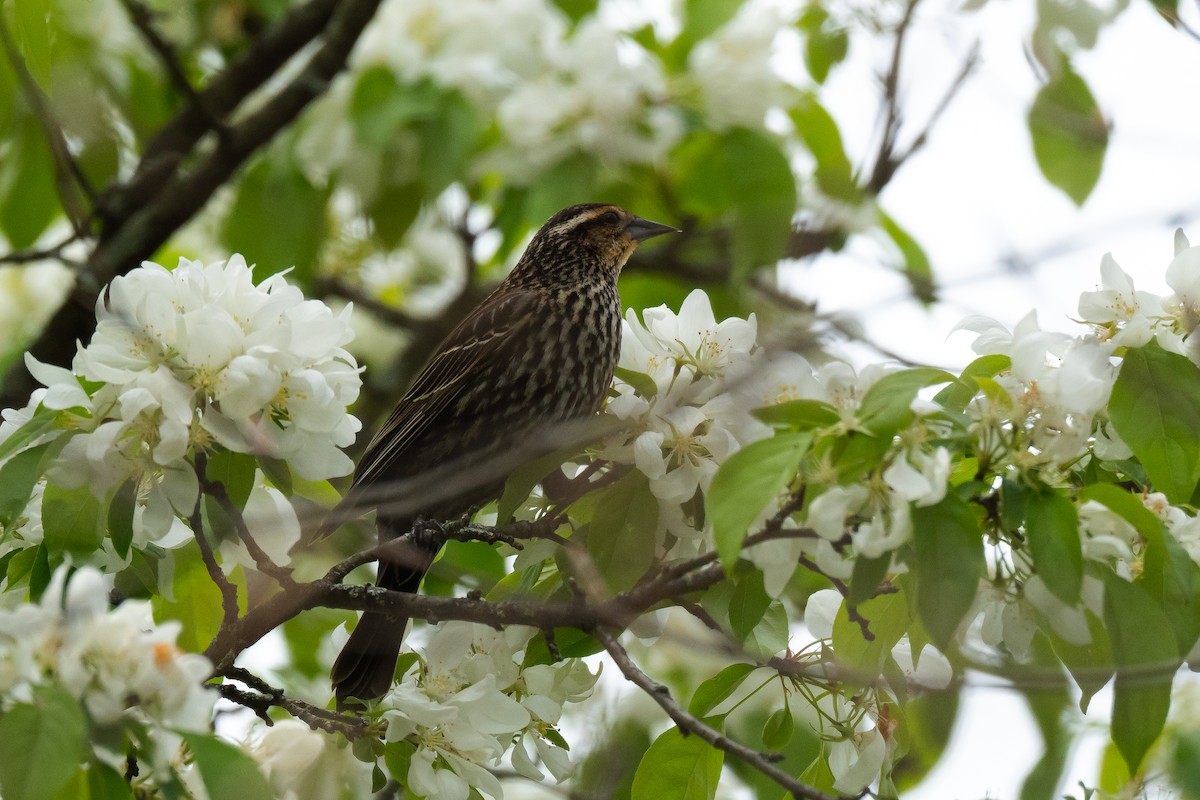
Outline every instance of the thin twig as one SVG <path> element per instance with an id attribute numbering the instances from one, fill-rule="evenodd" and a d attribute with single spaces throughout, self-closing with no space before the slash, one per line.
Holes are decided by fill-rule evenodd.
<path id="1" fill-rule="evenodd" d="M 81 189 L 94 209 L 96 203 L 96 195 L 82 169 L 69 150 L 63 129 L 51 109 L 49 101 L 33 77 L 16 47 L 4 16 L 0 14 L 0 37 L 7 59 L 15 73 L 29 109 L 37 120 L 47 140 L 55 170 L 55 180 L 62 206 L 78 237 L 88 236 L 88 219 L 90 215 L 75 190 Z"/>
<path id="2" fill-rule="evenodd" d="M 253 691 L 246 691 L 226 683 L 217 684 L 213 687 L 225 698 L 251 710 L 270 727 L 274 722 L 266 712 L 272 707 L 281 708 L 313 729 L 341 735 L 353 740 L 369 733 L 369 722 L 358 715 L 345 714 L 325 709 L 300 700 L 288 698 L 283 690 L 272 686 L 262 679 L 242 668 L 231 667 L 219 673 L 221 677 L 229 678 L 245 684 Z"/>
<path id="3" fill-rule="evenodd" d="M 425 322 L 399 309 L 383 302 L 369 294 L 336 278 L 329 278 L 320 281 L 317 288 L 317 294 L 339 297 L 352 303 L 357 307 L 366 310 L 386 324 L 402 329 L 410 330 L 421 326 Z"/>
<path id="4" fill-rule="evenodd" d="M 221 626 L 222 630 L 238 621 L 239 607 L 236 588 L 229 581 L 221 569 L 204 532 L 201 510 L 204 494 L 198 493 L 194 508 L 189 521 L 194 537 L 211 580 L 218 587 L 222 598 L 223 618 Z M 203 471 L 203 455 L 197 455 L 196 470 Z"/>
<path id="5" fill-rule="evenodd" d="M 199 93 L 189 80 L 178 57 L 175 47 L 162 36 L 155 26 L 155 13 L 139 0 L 120 0 L 133 24 L 162 63 L 172 83 L 202 115 L 207 126 L 217 132 L 218 138 L 223 138 L 227 133 L 226 124 L 214 111 L 210 106 L 207 98 Z"/>
<path id="6" fill-rule="evenodd" d="M 904 13 L 894 32 L 895 38 L 889 68 L 883 79 L 884 121 L 882 127 L 880 144 L 866 189 L 873 194 L 879 194 L 891 179 L 899 165 L 894 155 L 900 126 L 899 84 L 903 50 L 910 24 L 920 0 L 907 0 Z"/>
<path id="7" fill-rule="evenodd" d="M 62 254 L 67 247 L 81 239 L 77 232 L 72 232 L 68 237 L 56 244 L 43 248 L 10 252 L 6 254 L 0 255 L 0 263 L 15 264 L 24 264 L 46 260 L 57 260 L 72 264 L 77 263 L 65 258 Z"/>
<path id="8" fill-rule="evenodd" d="M 898 166 L 904 163 L 926 144 L 931 132 L 966 82 L 968 78 L 978 65 L 981 52 L 981 43 L 977 40 L 971 48 L 958 73 L 927 120 L 921 131 L 904 151 L 894 156 L 894 160 Z"/>
<path id="9" fill-rule="evenodd" d="M 800 800 L 838 800 L 834 796 L 802 783 L 781 769 L 774 762 L 780 759 L 775 755 L 762 753 L 733 740 L 686 711 L 671 695 L 669 689 L 651 678 L 635 664 L 625 649 L 611 632 L 603 628 L 598 628 L 592 633 L 603 646 L 626 679 L 641 689 L 657 703 L 677 725 L 681 732 L 694 734 L 712 746 L 732 755 L 777 783 Z"/>
<path id="10" fill-rule="evenodd" d="M 292 79 L 231 126 L 222 144 L 198 159 L 185 175 L 177 172 L 186 155 L 209 128 L 200 111 L 191 105 L 151 143 L 131 182 L 105 195 L 104 208 L 106 231 L 88 259 L 85 286 L 57 311 L 28 351 L 44 363 L 66 365 L 74 355 L 76 340 L 87 342 L 95 330 L 94 291 L 151 256 L 157 248 L 205 205 L 211 196 L 233 176 L 243 163 L 296 118 L 345 67 L 350 52 L 381 0 L 314 0 L 288 13 L 245 57 L 257 52 L 265 63 L 247 65 L 240 57 L 225 71 L 241 79 L 219 82 L 226 94 L 204 93 L 214 114 L 233 108 L 312 38 L 321 34 L 321 41 Z M 22 363 L 16 364 L 3 381 L 0 396 L 1 407 L 22 406 L 37 384 Z M 166 135 L 168 127 L 175 131 L 176 140 Z"/>
<path id="11" fill-rule="evenodd" d="M 202 492 L 214 498 L 226 516 L 230 519 L 239 538 L 243 543 L 259 571 L 273 578 L 284 588 L 294 585 L 291 568 L 279 565 L 261 548 L 247 526 L 242 510 L 231 499 L 222 482 L 210 480 L 204 472 L 205 461 L 202 455 L 198 455 L 196 467 L 197 475 Z"/>

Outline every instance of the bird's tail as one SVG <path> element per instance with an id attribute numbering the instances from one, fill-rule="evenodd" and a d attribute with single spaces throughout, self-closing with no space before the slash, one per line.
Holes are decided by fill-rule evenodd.
<path id="1" fill-rule="evenodd" d="M 331 678 L 339 710 L 351 705 L 347 700 L 354 698 L 364 701 L 382 697 L 391 687 L 397 659 L 409 619 L 405 616 L 373 611 L 365 611 L 333 665 Z M 440 538 L 426 537 L 418 531 L 409 536 L 411 544 L 398 558 L 380 559 L 376 585 L 382 588 L 404 592 L 416 593 L 425 574 L 441 546 Z M 380 519 L 378 523 L 382 540 L 394 538 L 401 528 L 396 521 Z"/>

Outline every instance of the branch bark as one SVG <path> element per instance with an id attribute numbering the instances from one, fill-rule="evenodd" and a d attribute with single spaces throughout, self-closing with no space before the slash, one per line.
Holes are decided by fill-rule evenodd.
<path id="1" fill-rule="evenodd" d="M 208 114 L 192 103 L 162 130 L 148 146 L 132 181 L 101 199 L 105 230 L 89 257 L 79 284 L 66 304 L 54 315 L 29 351 L 42 362 L 66 366 L 76 351 L 76 341 L 89 342 L 96 325 L 92 307 L 101 287 L 152 255 L 175 231 L 201 210 L 215 191 L 232 177 L 245 160 L 291 123 L 310 102 L 320 95 L 343 68 L 355 43 L 379 5 L 380 0 L 314 0 L 290 14 L 229 67 L 201 95 Z M 227 129 L 220 141 L 189 173 L 176 173 L 177 167 L 210 128 L 211 115 L 229 113 L 312 38 L 323 31 L 322 42 L 295 77 L 260 106 Z M 36 384 L 21 362 L 6 377 L 0 395 L 0 407 L 22 406 Z"/>

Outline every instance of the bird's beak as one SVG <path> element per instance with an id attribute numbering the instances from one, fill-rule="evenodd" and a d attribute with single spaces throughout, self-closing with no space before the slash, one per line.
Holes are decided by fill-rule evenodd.
<path id="1" fill-rule="evenodd" d="M 650 238 L 669 233 L 680 233 L 680 229 L 636 217 L 626 228 L 628 235 L 635 241 L 643 241 Z"/>

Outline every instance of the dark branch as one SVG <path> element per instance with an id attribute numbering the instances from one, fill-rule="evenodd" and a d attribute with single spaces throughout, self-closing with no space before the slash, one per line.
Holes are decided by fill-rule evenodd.
<path id="1" fill-rule="evenodd" d="M 778 756 L 759 752 L 727 737 L 701 720 L 690 714 L 672 697 L 667 687 L 653 680 L 634 663 L 625 649 L 611 632 L 598 628 L 594 633 L 622 673 L 628 680 L 640 688 L 658 704 L 675 723 L 682 732 L 696 735 L 711 745 L 736 757 L 777 783 L 799 800 L 837 800 L 836 796 L 830 795 L 800 782 L 774 764 Z"/>
<path id="2" fill-rule="evenodd" d="M 224 130 L 224 122 L 209 108 L 207 98 L 199 94 L 188 78 L 173 45 L 164 38 L 155 26 L 155 12 L 149 8 L 140 0 L 120 0 L 131 20 L 153 52 L 158 56 L 172 83 L 187 99 L 190 106 L 195 108 L 204 119 L 205 125 L 221 134 Z"/>
<path id="3" fill-rule="evenodd" d="M 202 112 L 190 105 L 176 120 L 192 114 L 195 118 L 176 133 L 181 137 L 164 156 L 152 141 L 132 181 L 105 200 L 104 214 L 109 227 L 89 258 L 84 284 L 47 324 L 29 352 L 44 363 L 67 365 L 76 350 L 76 341 L 89 341 L 96 325 L 92 307 L 99 288 L 144 260 L 205 205 L 213 193 L 228 181 L 245 160 L 295 119 L 298 114 L 327 88 L 330 81 L 344 68 L 351 50 L 381 0 L 347 0 L 336 4 L 324 27 L 322 42 L 291 81 L 228 130 L 221 143 L 188 174 L 174 174 L 182 153 L 208 129 Z M 221 114 L 268 78 L 273 58 L 288 57 L 309 40 L 295 34 L 310 29 L 313 19 L 325 19 L 321 11 L 331 0 L 314 0 L 286 17 L 224 73 L 240 76 L 241 81 L 215 79 L 212 89 L 221 86 L 226 91 L 218 97 L 204 92 L 211 112 Z M 36 384 L 21 363 L 6 377 L 0 397 L 1 407 L 22 405 Z M 245 59 L 255 53 L 263 59 L 250 76 Z M 296 25 L 294 14 L 301 14 L 310 25 Z M 173 121 L 161 131 L 175 130 Z M 160 158 L 166 158 L 165 173 L 161 168 Z M 311 36 L 323 29 L 319 24 Z"/>

